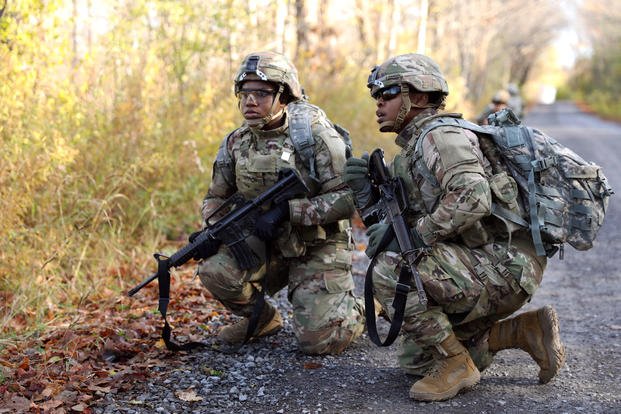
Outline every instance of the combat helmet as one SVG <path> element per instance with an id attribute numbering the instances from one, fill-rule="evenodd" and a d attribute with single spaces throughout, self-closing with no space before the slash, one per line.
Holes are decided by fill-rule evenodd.
<path id="1" fill-rule="evenodd" d="M 275 112 L 277 106 L 281 96 L 285 93 L 290 96 L 292 100 L 296 100 L 303 99 L 303 93 L 298 78 L 297 70 L 293 64 L 283 55 L 275 52 L 267 51 L 250 53 L 243 60 L 234 80 L 235 88 L 235 95 L 238 95 L 244 82 L 250 80 L 259 80 L 274 83 L 278 88 L 277 92 L 272 102 L 272 106 L 268 114 L 264 117 L 260 119 L 246 121 L 250 127 L 261 129 L 272 120 L 278 118 L 282 115 L 282 111 Z"/>
<path id="2" fill-rule="evenodd" d="M 379 91 L 395 85 L 400 87 L 403 102 L 396 120 L 383 122 L 380 126 L 380 131 L 384 132 L 393 131 L 399 131 L 405 117 L 412 107 L 409 95 L 410 87 L 417 91 L 424 92 L 438 92 L 445 97 L 449 92 L 447 83 L 437 63 L 427 56 L 420 54 L 412 53 L 391 57 L 380 65 L 373 68 L 367 82 L 367 86 L 370 90 L 371 96 L 376 96 Z M 443 104 L 429 103 L 425 107 L 443 106 Z"/>
<path id="3" fill-rule="evenodd" d="M 249 77 L 253 79 L 271 82 L 287 88 L 290 95 L 295 99 L 301 99 L 303 95 L 301 87 L 298 78 L 297 70 L 287 57 L 279 53 L 268 51 L 251 53 L 244 58 L 240 67 L 235 77 L 235 93 L 237 94 L 241 88 L 242 83 L 247 79 L 248 75 L 256 75 Z"/>
<path id="4" fill-rule="evenodd" d="M 517 84 L 512 82 L 507 85 L 507 90 L 511 96 L 515 96 L 519 95 L 519 88 Z"/>

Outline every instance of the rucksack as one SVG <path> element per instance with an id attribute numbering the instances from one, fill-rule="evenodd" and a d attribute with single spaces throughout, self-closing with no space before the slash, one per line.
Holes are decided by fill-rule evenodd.
<path id="1" fill-rule="evenodd" d="M 488 117 L 489 125 L 480 126 L 463 119 L 460 114 L 443 114 L 425 124 L 416 145 L 415 154 L 422 154 L 422 137 L 437 127 L 448 125 L 456 126 L 473 131 L 478 137 L 484 155 L 493 163 L 498 161 L 517 183 L 521 214 L 516 214 L 493 203 L 491 213 L 504 221 L 508 220 L 518 226 L 529 229 L 537 254 L 551 257 L 559 250 L 559 258 L 563 258 L 563 247 L 566 242 L 579 251 L 591 249 L 596 235 L 603 223 L 610 195 L 614 193 L 602 171 L 601 167 L 585 160 L 573 151 L 537 129 L 523 125 L 510 109 L 506 108 Z M 424 162 L 416 162 L 417 167 L 427 179 L 431 176 Z"/>
<path id="2" fill-rule="evenodd" d="M 311 179 L 318 180 L 315 169 L 315 153 L 314 148 L 315 142 L 312 132 L 311 124 L 312 120 L 311 111 L 322 110 L 304 100 L 300 100 L 291 103 L 287 106 L 289 118 L 289 123 L 290 137 L 296 151 L 300 156 L 303 162 L 308 166 Z M 228 145 L 228 140 L 234 131 L 227 135 L 221 144 L 216 157 L 216 162 L 223 172 L 225 179 L 230 185 L 234 185 L 234 175 L 231 157 L 226 149 Z M 346 158 L 350 157 L 352 153 L 352 142 L 349 132 L 344 128 L 337 124 L 332 122 L 326 117 L 326 121 L 334 128 L 344 142 L 346 149 Z"/>

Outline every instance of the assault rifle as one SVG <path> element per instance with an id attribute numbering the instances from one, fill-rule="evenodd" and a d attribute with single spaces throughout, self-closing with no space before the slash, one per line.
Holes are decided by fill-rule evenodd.
<path id="1" fill-rule="evenodd" d="M 213 240 L 221 240 L 231 251 L 241 269 L 245 270 L 253 268 L 260 264 L 260 260 L 245 241 L 252 233 L 256 219 L 264 205 L 275 205 L 281 202 L 309 193 L 309 189 L 294 169 L 282 169 L 279 175 L 279 179 L 274 185 L 252 200 L 246 201 L 241 195 L 237 194 L 226 200 L 224 204 L 210 215 L 206 221 L 225 207 L 234 204 L 235 208 L 214 224 L 205 228 L 193 241 L 186 245 L 169 257 L 158 254 L 154 255 L 158 263 L 158 271 L 130 290 L 128 296 L 133 296 L 144 287 L 157 278 L 163 264 L 167 271 L 180 266 L 192 259 L 201 248 L 203 244 L 208 243 Z"/>
<path id="2" fill-rule="evenodd" d="M 417 265 L 425 252 L 425 246 L 417 246 L 404 216 L 408 205 L 408 194 L 402 179 L 398 177 L 391 177 L 384 160 L 384 155 L 382 149 L 375 149 L 371 155 L 369 161 L 369 176 L 377 202 L 374 208 L 374 213 L 377 219 L 385 221 L 391 225 L 380 242 L 378 251 L 385 247 L 395 236 L 407 267 L 403 267 L 396 286 L 395 298 L 392 306 L 396 309 L 386 341 L 382 343 L 378 336 L 375 321 L 372 280 L 371 273 L 375 262 L 374 258 L 367 272 L 365 287 L 366 316 L 369 336 L 372 341 L 380 346 L 387 346 L 391 344 L 399 333 L 403 320 L 405 305 L 410 288 L 410 280 L 414 279 L 420 304 L 425 308 L 428 302 L 420 275 L 417 270 Z"/>
<path id="3" fill-rule="evenodd" d="M 220 240 L 229 248 L 242 270 L 250 269 L 260 265 L 261 261 L 246 242 L 246 238 L 251 235 L 254 229 L 257 216 L 264 205 L 275 205 L 281 202 L 308 194 L 309 189 L 294 169 L 282 169 L 279 174 L 279 179 L 274 185 L 252 200 L 246 201 L 241 195 L 233 196 L 207 218 L 206 223 L 215 214 L 233 203 L 235 208 L 214 224 L 207 227 L 188 244 L 169 257 L 158 254 L 154 255 L 158 263 L 158 271 L 129 291 L 127 295 L 132 296 L 152 281 L 157 278 L 159 287 L 159 302 L 158 309 L 164 319 L 164 326 L 162 332 L 162 338 L 167 348 L 172 351 L 187 350 L 206 345 L 200 342 L 192 342 L 181 345 L 171 342 L 171 329 L 166 318 L 167 309 L 170 299 L 170 269 L 181 266 L 194 257 L 204 244 L 212 244 L 214 240 Z"/>

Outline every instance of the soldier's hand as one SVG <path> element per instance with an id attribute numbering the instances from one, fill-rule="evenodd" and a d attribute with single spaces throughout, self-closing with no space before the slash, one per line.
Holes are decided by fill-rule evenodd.
<path id="1" fill-rule="evenodd" d="M 346 162 L 343 178 L 345 182 L 352 190 L 355 196 L 356 206 L 359 208 L 364 208 L 369 204 L 372 198 L 372 188 L 370 180 L 368 176 L 368 165 L 369 157 L 368 153 L 364 153 L 361 158 L 349 157 Z"/>
<path id="2" fill-rule="evenodd" d="M 275 206 L 271 209 L 259 216 L 255 225 L 255 234 L 263 241 L 275 239 L 278 235 L 280 224 L 286 220 L 288 220 L 290 216 L 288 200 Z"/>
<path id="3" fill-rule="evenodd" d="M 370 226 L 365 234 L 370 237 L 366 251 L 367 256 L 371 258 L 378 254 L 378 250 L 386 232 L 390 230 L 390 224 L 382 223 L 377 223 Z M 421 249 L 426 250 L 430 248 L 423 240 L 415 228 L 409 228 L 412 237 L 412 241 L 416 249 Z M 392 235 L 391 239 L 381 251 L 390 251 L 400 253 L 401 249 L 397 239 L 391 231 Z"/>
<path id="4" fill-rule="evenodd" d="M 375 256 L 379 252 L 380 244 L 386 233 L 386 232 L 390 230 L 391 225 L 384 223 L 377 223 L 370 226 L 367 231 L 366 234 L 369 238 L 367 249 L 365 251 L 366 255 L 371 258 Z M 395 238 L 393 232 L 392 240 L 388 244 L 382 251 L 387 251 L 400 252 L 400 250 L 397 239 Z"/>
<path id="5" fill-rule="evenodd" d="M 193 259 L 196 260 L 206 259 L 216 254 L 221 244 L 221 240 L 209 238 L 199 246 L 193 256 Z M 189 242 L 193 243 L 196 238 L 202 233 L 203 230 L 192 233 L 189 237 Z"/>

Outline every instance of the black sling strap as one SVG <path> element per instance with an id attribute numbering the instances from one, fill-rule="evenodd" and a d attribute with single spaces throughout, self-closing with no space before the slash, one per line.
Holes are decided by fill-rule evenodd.
<path id="1" fill-rule="evenodd" d="M 270 267 L 272 251 L 270 242 L 265 242 L 266 271 L 264 276 L 261 280 L 261 290 L 258 294 L 251 316 L 250 316 L 245 338 L 243 342 L 239 345 L 238 349 L 247 343 L 253 335 L 256 329 L 265 304 L 266 279 L 270 273 Z"/>
<path id="2" fill-rule="evenodd" d="M 164 320 L 164 326 L 162 330 L 162 338 L 168 350 L 176 352 L 177 351 L 186 351 L 195 349 L 195 348 L 208 346 L 208 344 L 200 342 L 191 342 L 181 345 L 174 342 L 171 339 L 172 330 L 167 321 L 167 310 L 170 299 L 170 272 L 168 263 L 170 258 L 159 254 L 154 254 L 155 257 L 158 263 L 158 268 L 157 273 L 159 293 L 159 300 L 158 309 Z"/>
<path id="3" fill-rule="evenodd" d="M 365 316 L 369 338 L 377 345 L 385 347 L 391 345 L 397 337 L 399 335 L 403 321 L 407 296 L 411 289 L 412 276 L 407 266 L 402 266 L 396 287 L 394 300 L 391 306 L 395 309 L 388 334 L 385 340 L 382 342 L 377 331 L 374 299 L 373 294 L 373 286 L 372 275 L 377 259 L 379 252 L 383 251 L 394 237 L 394 232 L 391 225 L 384 235 L 380 242 L 376 253 L 368 267 L 366 272 L 364 289 L 365 307 Z"/>

